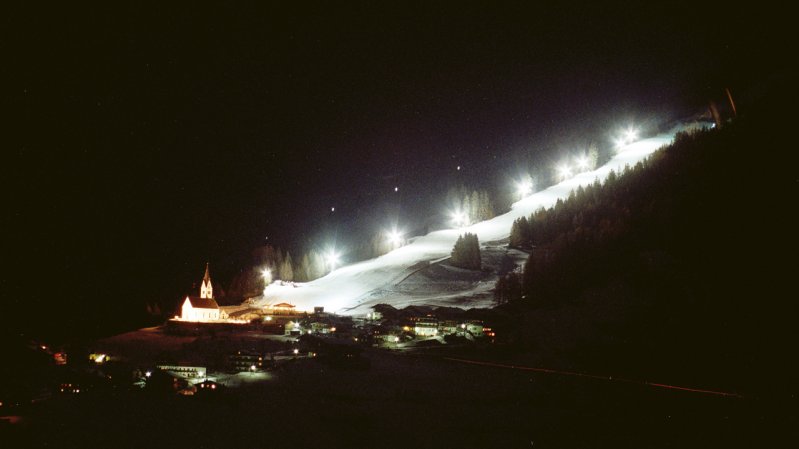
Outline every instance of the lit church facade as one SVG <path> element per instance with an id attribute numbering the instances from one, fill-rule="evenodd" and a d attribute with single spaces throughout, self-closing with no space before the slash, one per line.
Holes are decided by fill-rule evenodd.
<path id="1" fill-rule="evenodd" d="M 200 289 L 200 297 L 187 296 L 184 301 L 181 310 L 181 320 L 199 322 L 216 321 L 220 320 L 220 308 L 213 296 L 213 289 L 209 272 L 209 267 L 207 263 L 204 277 Z"/>

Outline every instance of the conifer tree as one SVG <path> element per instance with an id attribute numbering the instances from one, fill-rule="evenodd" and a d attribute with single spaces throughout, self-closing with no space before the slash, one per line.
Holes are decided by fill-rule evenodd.
<path id="1" fill-rule="evenodd" d="M 285 258 L 280 266 L 279 273 L 281 280 L 290 282 L 294 280 L 294 273 L 292 264 L 292 260 L 290 255 L 287 251 Z"/>
<path id="2" fill-rule="evenodd" d="M 465 269 L 478 270 L 481 268 L 481 258 L 478 238 L 476 234 L 466 233 L 458 238 L 453 248 L 451 255 L 451 265 Z"/>

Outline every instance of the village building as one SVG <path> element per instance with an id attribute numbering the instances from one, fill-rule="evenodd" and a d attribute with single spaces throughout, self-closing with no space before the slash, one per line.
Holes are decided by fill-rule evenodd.
<path id="1" fill-rule="evenodd" d="M 200 289 L 200 297 L 188 296 L 186 297 L 181 308 L 181 319 L 185 321 L 204 322 L 213 321 L 217 321 L 221 319 L 220 308 L 213 296 L 213 289 L 209 271 L 209 267 L 207 263 L 204 277 Z"/>
<path id="2" fill-rule="evenodd" d="M 434 317 L 426 316 L 424 317 L 419 317 L 414 320 L 415 321 L 413 329 L 415 334 L 420 337 L 427 337 L 436 336 L 438 333 L 438 329 L 439 321 Z"/>

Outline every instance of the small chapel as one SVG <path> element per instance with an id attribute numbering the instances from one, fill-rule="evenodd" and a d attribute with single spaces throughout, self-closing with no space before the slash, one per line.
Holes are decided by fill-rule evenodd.
<path id="1" fill-rule="evenodd" d="M 209 269 L 209 264 L 206 264 L 206 268 L 200 289 L 200 296 L 187 296 L 184 301 L 181 310 L 181 319 L 185 321 L 193 321 L 197 322 L 210 321 L 216 321 L 220 320 L 220 308 L 213 296 L 213 289 Z"/>

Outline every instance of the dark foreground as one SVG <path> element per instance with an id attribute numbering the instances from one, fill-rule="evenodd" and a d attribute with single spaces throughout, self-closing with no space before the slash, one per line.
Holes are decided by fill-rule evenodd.
<path id="1" fill-rule="evenodd" d="M 337 447 L 482 448 L 613 447 L 763 447 L 796 435 L 796 412 L 756 399 L 723 397 L 608 381 L 465 364 L 430 356 L 411 356 L 369 351 L 366 355 L 371 361 L 369 369 L 328 366 L 316 360 L 302 360 L 286 366 L 271 381 L 210 396 L 180 397 L 151 396 L 138 391 L 55 399 L 36 406 L 24 425 L 0 426 L 0 447 L 206 448 L 229 447 Z"/>

